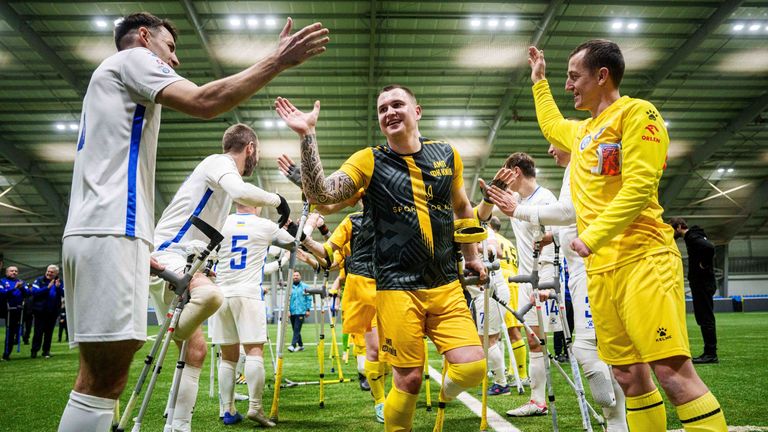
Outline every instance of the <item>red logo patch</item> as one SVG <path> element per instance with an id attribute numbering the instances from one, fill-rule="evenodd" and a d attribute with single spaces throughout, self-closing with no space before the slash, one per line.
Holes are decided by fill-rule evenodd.
<path id="1" fill-rule="evenodd" d="M 647 130 L 653 135 L 655 135 L 657 131 L 658 133 L 658 128 L 654 125 L 650 124 L 645 127 L 646 131 Z"/>

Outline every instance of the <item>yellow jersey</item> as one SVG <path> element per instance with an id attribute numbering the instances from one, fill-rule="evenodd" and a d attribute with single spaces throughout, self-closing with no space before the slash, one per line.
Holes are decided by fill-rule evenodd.
<path id="1" fill-rule="evenodd" d="M 651 102 L 624 96 L 617 100 L 596 117 L 580 121 L 566 120 L 557 108 L 546 79 L 533 85 L 533 92 L 539 126 L 547 140 L 555 146 L 571 153 L 571 193 L 576 212 L 579 237 L 593 252 L 585 261 L 587 272 L 593 274 L 611 270 L 644 257 L 668 251 L 681 255 L 674 241 L 672 228 L 662 221 L 663 210 L 658 200 L 658 187 L 663 170 L 670 141 L 663 119 Z"/>

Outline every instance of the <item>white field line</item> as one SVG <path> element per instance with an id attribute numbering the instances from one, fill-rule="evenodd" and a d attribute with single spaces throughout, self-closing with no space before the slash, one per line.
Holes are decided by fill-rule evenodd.
<path id="1" fill-rule="evenodd" d="M 515 427 L 503 417 L 493 410 L 489 408 L 487 410 L 487 419 L 489 427 L 493 430 L 501 432 L 522 432 L 521 430 Z M 463 392 L 456 398 L 468 407 L 473 413 L 479 417 L 481 416 L 481 402 L 466 392 Z M 441 385 L 441 373 L 430 365 L 429 370 L 431 379 L 435 381 L 439 385 Z"/>

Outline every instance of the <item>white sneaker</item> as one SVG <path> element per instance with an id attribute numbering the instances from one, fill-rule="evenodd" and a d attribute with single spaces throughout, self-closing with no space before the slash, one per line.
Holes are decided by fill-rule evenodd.
<path id="1" fill-rule="evenodd" d="M 540 405 L 532 400 L 525 404 L 515 409 L 507 411 L 507 416 L 513 417 L 517 417 L 540 416 L 547 415 L 548 411 L 546 405 Z"/>
<path id="2" fill-rule="evenodd" d="M 247 414 L 247 418 L 260 424 L 261 426 L 270 428 L 276 426 L 276 424 L 267 418 L 264 413 L 260 408 L 259 410 L 249 410 Z"/>
<path id="3" fill-rule="evenodd" d="M 288 348 L 286 349 L 291 352 L 295 352 L 296 350 L 296 348 L 291 345 L 291 346 L 286 347 Z"/>

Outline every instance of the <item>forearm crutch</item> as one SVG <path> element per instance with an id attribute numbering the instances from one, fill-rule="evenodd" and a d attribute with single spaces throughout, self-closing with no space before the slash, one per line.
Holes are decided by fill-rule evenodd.
<path id="1" fill-rule="evenodd" d="M 339 382 L 344 382 L 345 380 L 341 364 L 341 359 L 339 354 L 337 337 L 335 327 L 338 309 L 335 308 L 336 302 L 338 298 L 338 294 L 330 294 L 330 300 L 329 317 L 330 321 L 329 325 L 331 334 L 331 372 L 337 372 Z M 336 370 L 338 371 L 334 371 L 334 365 Z"/>
<path id="2" fill-rule="evenodd" d="M 172 302 L 149 354 L 145 357 L 144 366 L 134 389 L 117 426 L 113 428 L 119 432 L 124 431 L 156 356 L 161 348 L 160 354 L 154 367 L 153 373 L 147 388 L 147 393 L 144 398 L 132 431 L 140 430 L 142 420 L 147 408 L 157 378 L 162 368 L 162 364 L 183 307 L 183 301 L 188 293 L 189 284 L 193 276 L 204 264 L 210 255 L 221 243 L 223 236 L 215 229 L 196 216 L 191 216 L 189 221 L 209 238 L 210 242 L 202 252 L 189 255 L 187 261 L 187 268 L 184 275 L 179 275 L 168 269 L 159 272 L 152 270 L 151 272 L 169 283 L 169 287 L 176 295 Z"/>
<path id="3" fill-rule="evenodd" d="M 501 330 L 502 335 L 509 358 L 509 369 L 512 370 L 516 388 L 519 395 L 525 394 L 525 391 L 519 373 L 516 359 L 514 355 L 514 351 L 505 323 L 505 314 L 502 309 L 497 308 L 498 314 L 499 312 L 501 323 L 505 326 Z"/>
<path id="4" fill-rule="evenodd" d="M 579 365 L 572 349 L 573 341 L 571 331 L 568 325 L 565 307 L 565 303 L 561 301 L 562 297 L 562 290 L 559 276 L 561 269 L 561 264 L 559 258 L 560 245 L 555 237 L 554 246 L 554 259 L 556 271 L 556 276 L 553 282 L 553 288 L 555 292 L 556 302 L 559 309 L 559 317 L 563 330 L 565 342 L 565 348 L 568 355 L 574 386 L 582 419 L 583 427 L 584 431 L 592 432 L 592 425 L 590 419 L 589 405 L 587 401 L 582 379 Z M 604 431 L 606 429 L 606 425 L 602 416 L 597 415 L 596 419 Z"/>
<path id="5" fill-rule="evenodd" d="M 431 393 L 430 386 L 429 363 L 429 350 L 427 338 L 426 336 L 423 337 L 425 357 L 423 370 L 424 372 L 424 376 L 426 396 L 426 411 L 428 412 L 432 411 Z"/>
<path id="6" fill-rule="evenodd" d="M 291 284 L 286 284 L 283 302 L 282 321 L 280 327 L 281 331 L 278 336 L 277 347 L 277 365 L 275 377 L 275 385 L 270 413 L 270 420 L 277 423 L 279 415 L 279 400 L 283 370 L 283 354 L 285 334 L 287 329 L 287 323 L 289 315 L 291 291 Z M 301 242 L 300 238 L 309 213 L 310 206 L 308 201 L 304 201 L 302 212 L 294 243 L 294 248 L 291 252 L 289 262 L 289 271 L 292 275 L 296 265 L 296 255 Z"/>

